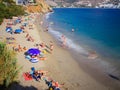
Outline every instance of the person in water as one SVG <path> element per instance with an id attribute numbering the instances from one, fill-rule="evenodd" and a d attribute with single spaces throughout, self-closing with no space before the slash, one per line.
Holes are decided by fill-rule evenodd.
<path id="1" fill-rule="evenodd" d="M 98 56 L 96 52 L 97 51 L 90 51 L 88 57 L 88 59 L 96 59 Z"/>
<path id="2" fill-rule="evenodd" d="M 63 34 L 61 37 L 62 43 L 62 47 L 66 47 L 66 38 Z"/>
<path id="3" fill-rule="evenodd" d="M 74 32 L 74 29 L 72 29 L 72 32 Z"/>

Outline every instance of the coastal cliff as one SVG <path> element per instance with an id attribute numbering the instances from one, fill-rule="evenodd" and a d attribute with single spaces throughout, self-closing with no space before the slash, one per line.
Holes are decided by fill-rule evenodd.
<path id="1" fill-rule="evenodd" d="M 36 0 L 36 3 L 35 4 L 26 6 L 26 11 L 29 12 L 34 13 L 35 12 L 39 12 L 46 13 L 52 11 L 51 7 L 47 4 L 46 3 L 44 0 Z"/>

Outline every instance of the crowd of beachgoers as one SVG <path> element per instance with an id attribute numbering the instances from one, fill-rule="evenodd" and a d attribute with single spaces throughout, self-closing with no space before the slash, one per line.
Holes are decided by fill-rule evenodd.
<path id="1" fill-rule="evenodd" d="M 46 53 L 52 54 L 54 46 L 52 41 L 49 42 L 49 45 L 48 45 L 40 40 L 39 39 L 35 40 L 34 36 L 31 35 L 33 35 L 35 30 L 33 29 L 36 29 L 35 24 L 36 16 L 38 19 L 40 14 L 36 13 L 34 13 L 32 14 L 18 17 L 14 17 L 11 19 L 4 19 L 4 20 L 1 26 L 4 28 L 1 28 L 5 30 L 0 34 L 3 34 L 0 38 L 2 42 L 4 42 L 6 43 L 8 48 L 16 52 L 17 53 L 19 53 L 23 54 L 25 59 L 32 63 L 38 63 L 41 59 L 42 61 L 46 60 Z M 36 70 L 36 68 L 35 67 L 31 65 L 31 71 L 29 71 L 23 72 L 23 78 L 27 81 L 32 80 L 32 79 L 39 82 L 41 80 L 43 80 L 46 84 L 50 90 L 60 90 L 60 86 L 64 84 L 60 84 L 52 78 L 46 75 L 48 71 L 42 70 Z M 26 43 L 28 42 L 32 42 L 33 46 L 24 44 L 22 43 Z M 21 35 L 23 36 L 26 41 L 21 40 Z M 39 40 L 40 42 L 38 43 L 35 41 Z M 42 21 L 39 23 L 42 24 Z M 19 41 L 18 40 L 21 41 L 22 42 L 17 42 Z M 23 64 L 25 62 L 24 60 Z M 29 32 L 32 31 L 31 33 Z M 17 40 L 15 39 L 19 39 Z M 4 32 L 4 35 L 3 33 Z"/>
<path id="2" fill-rule="evenodd" d="M 48 25 L 44 28 L 42 28 L 44 15 L 43 15 L 39 13 L 31 13 L 31 14 L 23 16 L 18 17 L 14 17 L 11 19 L 5 19 L 0 27 L 0 41 L 7 43 L 7 47 L 17 53 L 18 65 L 22 67 L 22 71 L 21 69 L 19 73 L 18 80 L 19 80 L 21 85 L 26 86 L 32 86 L 37 87 L 38 90 L 61 90 L 59 89 L 66 90 L 94 90 L 109 90 L 109 87 L 106 86 L 101 83 L 104 79 L 105 79 L 107 83 L 111 80 L 106 79 L 106 75 L 105 77 L 101 77 L 101 81 L 99 82 L 86 73 L 83 69 L 81 69 L 79 65 L 73 58 L 70 53 L 69 53 L 65 50 L 66 44 L 66 39 L 64 35 L 61 36 L 61 40 L 63 41 L 60 46 L 56 44 L 54 39 L 49 35 L 48 34 Z M 96 52 L 91 52 L 90 56 L 88 58 L 92 59 L 96 58 Z M 85 60 L 84 59 L 81 55 L 81 59 Z M 94 74 L 94 71 L 90 71 L 93 72 Z M 114 87 L 113 89 L 110 90 L 114 90 Z"/>

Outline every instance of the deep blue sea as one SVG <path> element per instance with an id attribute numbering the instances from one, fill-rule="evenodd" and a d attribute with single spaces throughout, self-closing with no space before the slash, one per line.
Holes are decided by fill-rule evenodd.
<path id="1" fill-rule="evenodd" d="M 60 42 L 61 35 L 64 35 L 67 39 L 67 44 L 70 49 L 71 47 L 71 50 L 76 50 L 76 52 L 78 52 L 84 55 L 87 55 L 89 51 L 93 50 L 97 52 L 99 54 L 99 58 L 104 59 L 104 61 L 115 63 L 114 64 L 115 69 L 120 69 L 120 9 L 105 9 L 87 8 L 54 8 L 53 10 L 54 12 L 46 15 L 46 19 L 49 26 L 49 31 L 57 40 L 59 44 Z M 74 29 L 74 32 L 72 32 L 72 29 Z"/>

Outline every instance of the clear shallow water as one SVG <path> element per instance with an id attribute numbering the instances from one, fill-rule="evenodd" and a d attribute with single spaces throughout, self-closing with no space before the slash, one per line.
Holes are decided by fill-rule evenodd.
<path id="1" fill-rule="evenodd" d="M 94 50 L 100 55 L 100 59 L 101 58 L 108 62 L 112 62 L 113 66 L 114 64 L 114 69 L 115 71 L 119 69 L 120 69 L 120 9 L 97 9 L 79 8 L 55 8 L 53 13 L 52 13 L 46 15 L 46 19 L 49 23 L 49 31 L 58 41 L 62 41 L 60 39 L 62 34 L 64 34 L 67 39 L 67 45 L 74 50 L 75 50 L 85 55 L 89 53 L 87 52 L 90 50 Z M 100 62 L 102 63 L 103 66 L 104 64 L 104 62 Z M 74 29 L 74 32 L 72 32 L 72 29 Z"/>

